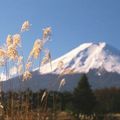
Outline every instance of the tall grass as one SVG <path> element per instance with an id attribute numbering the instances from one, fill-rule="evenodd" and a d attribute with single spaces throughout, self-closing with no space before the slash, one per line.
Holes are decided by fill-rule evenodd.
<path id="1" fill-rule="evenodd" d="M 32 108 L 29 111 L 29 99 L 30 95 L 29 91 L 26 91 L 26 95 L 22 94 L 22 91 L 24 91 L 26 87 L 26 81 L 32 78 L 32 75 L 31 70 L 33 69 L 34 63 L 37 59 L 39 62 L 39 69 L 40 67 L 40 66 L 44 66 L 45 64 L 50 63 L 50 67 L 52 72 L 52 65 L 51 58 L 51 54 L 49 50 L 45 48 L 45 44 L 50 41 L 52 33 L 51 27 L 47 27 L 42 30 L 42 37 L 35 40 L 32 48 L 27 58 L 27 61 L 25 61 L 25 58 L 23 48 L 23 42 L 22 35 L 26 32 L 31 28 L 31 23 L 30 25 L 29 21 L 25 21 L 22 25 L 18 33 L 17 33 L 13 35 L 8 35 L 4 44 L 0 46 L 0 72 L 4 75 L 2 76 L 4 77 L 0 76 L 0 108 L 2 111 L 2 116 L 4 116 L 4 118 L 8 118 L 8 120 L 32 120 L 33 117 L 35 113 L 34 112 Z M 40 115 L 41 113 L 45 113 L 47 110 L 47 104 L 49 91 L 48 91 L 50 87 L 54 87 L 58 81 L 60 85 L 58 89 L 59 91 L 65 83 L 66 83 L 64 78 L 62 78 L 65 74 L 69 74 L 73 72 L 72 71 L 70 68 L 65 69 L 63 61 L 59 61 L 57 68 L 61 71 L 61 72 L 56 81 L 56 83 L 52 83 L 49 87 L 48 85 L 48 90 L 45 90 L 41 98 L 39 94 L 37 100 L 39 101 L 37 102 L 38 108 L 37 115 L 38 119 L 40 119 Z M 19 76 L 19 84 L 20 88 L 19 93 L 18 103 L 15 102 L 14 97 L 13 91 L 14 91 L 12 80 L 10 80 L 9 91 L 11 92 L 10 97 L 10 101 L 8 101 L 10 106 L 4 113 L 4 109 L 5 109 L 4 103 L 2 103 L 4 95 L 2 95 L 2 91 L 4 91 L 5 87 L 2 81 L 4 79 L 8 80 L 8 82 L 11 77 L 16 77 L 14 76 Z M 53 94 L 53 111 L 55 111 L 55 97 Z M 15 104 L 18 104 L 18 108 L 16 110 L 14 107 Z M 44 57 L 40 56 L 43 51 L 44 55 Z M 22 80 L 21 78 L 20 76 L 22 76 Z M 42 57 L 42 59 L 39 58 Z M 16 119 L 15 117 L 16 115 Z"/>

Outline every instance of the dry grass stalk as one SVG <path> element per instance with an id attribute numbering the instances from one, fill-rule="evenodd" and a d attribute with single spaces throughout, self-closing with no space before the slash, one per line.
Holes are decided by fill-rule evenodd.
<path id="1" fill-rule="evenodd" d="M 30 24 L 28 20 L 24 22 L 21 28 L 21 32 L 28 31 L 30 27 Z"/>
<path id="2" fill-rule="evenodd" d="M 0 47 L 0 67 L 5 67 L 6 71 L 6 79 L 9 79 L 9 75 L 19 75 L 23 74 L 23 82 L 31 78 L 32 78 L 32 72 L 31 74 L 30 69 L 33 64 L 34 59 L 39 59 L 40 54 L 43 50 L 45 43 L 50 40 L 51 32 L 52 32 L 51 27 L 48 27 L 44 29 L 43 28 L 43 32 L 42 39 L 36 39 L 33 46 L 32 51 L 31 49 L 30 54 L 27 61 L 27 63 L 25 66 L 24 56 L 22 55 L 20 55 L 20 50 L 22 49 L 22 45 L 21 34 L 26 31 L 28 31 L 31 25 L 30 25 L 29 21 L 25 21 L 22 26 L 20 32 L 20 34 L 8 35 L 6 39 L 6 44 L 2 47 Z M 51 56 L 49 50 L 45 50 L 45 57 L 44 55 L 42 62 L 41 60 L 41 65 L 43 65 L 49 62 L 50 62 L 51 68 L 52 71 Z M 47 101 L 48 92 L 46 90 L 43 94 L 42 99 L 41 97 L 41 102 L 44 102 L 44 100 Z M 11 115 L 11 119 L 13 119 L 13 109 L 14 101 L 12 97 L 11 100 L 11 111 L 12 111 Z M 10 83 L 11 89 L 12 90 L 13 83 Z M 45 108 L 47 104 L 48 103 L 46 101 L 45 103 Z M 3 104 L 0 104 L 0 108 L 2 105 Z M 24 66 L 26 68 L 23 70 Z M 9 111 L 8 111 L 5 113 L 9 113 Z M 26 112 L 25 114 L 27 114 Z"/>

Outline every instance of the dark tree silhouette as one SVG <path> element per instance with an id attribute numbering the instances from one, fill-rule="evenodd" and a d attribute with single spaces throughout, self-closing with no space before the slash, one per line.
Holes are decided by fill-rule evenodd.
<path id="1" fill-rule="evenodd" d="M 87 76 L 85 75 L 87 74 L 83 74 L 76 88 L 74 89 L 73 94 L 73 103 L 75 111 L 79 114 L 80 113 L 87 114 L 91 114 L 93 111 L 93 109 L 96 103 L 96 99 L 90 87 Z"/>

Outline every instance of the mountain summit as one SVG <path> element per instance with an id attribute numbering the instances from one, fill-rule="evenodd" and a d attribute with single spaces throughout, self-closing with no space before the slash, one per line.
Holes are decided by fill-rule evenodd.
<path id="1" fill-rule="evenodd" d="M 109 45 L 108 46 L 105 42 L 102 42 L 98 43 L 85 43 L 74 49 L 61 57 L 57 59 L 52 61 L 52 72 L 50 66 L 49 64 L 48 64 L 40 68 L 40 72 L 43 74 L 49 73 L 51 72 L 59 74 L 59 71 L 57 70 L 57 66 L 59 62 L 59 61 L 63 61 L 64 65 L 65 68 L 69 68 L 74 69 L 74 72 L 77 73 L 87 73 L 91 70 L 94 69 L 98 69 L 99 72 L 101 72 L 101 70 L 104 70 L 108 72 L 115 72 L 120 73 L 120 51 L 114 48 Z"/>
<path id="2" fill-rule="evenodd" d="M 89 81 L 90 84 L 93 89 L 98 89 L 108 87 L 120 87 L 120 51 L 109 45 L 103 42 L 99 42 L 101 43 L 85 43 L 74 49 L 61 57 L 56 59 L 56 60 L 51 61 L 51 64 L 49 63 L 39 68 L 34 69 L 32 72 L 32 78 L 23 82 L 22 81 L 22 76 L 12 78 L 9 80 L 3 81 L 5 91 L 11 90 L 10 86 L 11 82 L 13 86 L 12 90 L 18 90 L 22 87 L 20 86 L 25 86 L 24 89 L 28 88 L 34 91 L 41 89 L 58 90 L 60 84 L 60 80 L 59 79 L 58 81 L 58 77 L 61 73 L 61 72 L 58 66 L 58 63 L 62 62 L 64 65 L 64 69 L 67 70 L 71 69 L 73 74 L 69 74 L 69 72 L 66 74 L 62 76 L 61 80 L 65 79 L 64 83 L 67 83 L 60 89 L 63 90 L 73 90 L 77 84 L 79 80 L 82 73 L 86 73 L 88 77 Z"/>

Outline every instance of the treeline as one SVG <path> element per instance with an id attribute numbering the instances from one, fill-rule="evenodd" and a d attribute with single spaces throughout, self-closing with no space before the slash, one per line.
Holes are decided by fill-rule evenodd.
<path id="1" fill-rule="evenodd" d="M 96 97 L 97 102 L 96 106 L 95 111 L 99 113 L 120 113 L 120 88 L 117 88 L 113 87 L 111 88 L 106 88 L 98 90 L 95 90 L 94 93 Z"/>
<path id="2" fill-rule="evenodd" d="M 66 111 L 75 113 L 88 114 L 101 114 L 112 113 L 116 113 L 120 112 L 120 88 L 108 88 L 96 90 L 93 91 L 89 85 L 87 76 L 85 74 L 81 77 L 80 81 L 76 87 L 73 92 L 67 91 L 63 92 L 53 91 L 41 90 L 37 92 L 33 92 L 30 90 L 29 89 L 23 92 L 8 92 L 6 93 L 2 92 L 1 95 L 1 104 L 5 112 L 9 112 L 8 113 L 15 111 L 19 110 L 20 111 L 33 111 L 40 110 L 44 111 L 48 110 L 53 111 Z"/>

